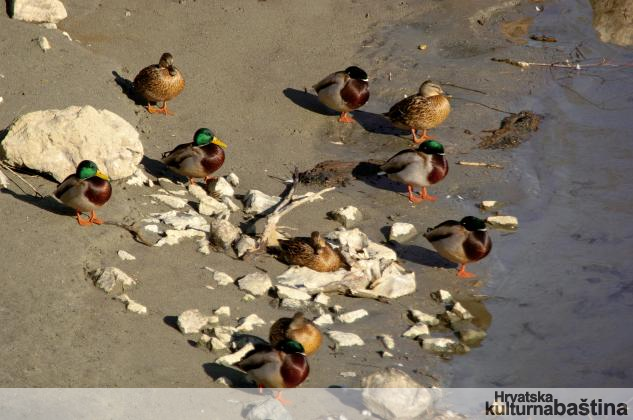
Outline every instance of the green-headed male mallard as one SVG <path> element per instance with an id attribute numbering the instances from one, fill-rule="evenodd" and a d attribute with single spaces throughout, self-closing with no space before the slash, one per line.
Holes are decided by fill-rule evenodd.
<path id="1" fill-rule="evenodd" d="M 320 347 L 322 340 L 322 335 L 317 325 L 313 322 L 305 318 L 303 312 L 297 312 L 292 318 L 284 317 L 277 320 L 271 327 L 269 335 L 269 339 L 272 346 L 276 347 L 282 342 L 286 340 L 294 340 L 302 345 L 307 356 L 314 354 Z"/>
<path id="2" fill-rule="evenodd" d="M 110 199 L 112 192 L 112 188 L 108 176 L 100 171 L 95 163 L 88 160 L 84 160 L 78 165 L 75 173 L 69 176 L 63 181 L 58 186 L 54 193 L 55 197 L 68 206 L 76 210 L 76 215 L 78 223 L 83 226 L 94 224 L 103 224 L 102 220 L 96 217 L 95 210 L 103 205 Z M 81 217 L 81 212 L 90 212 L 90 216 L 88 220 Z"/>
<path id="3" fill-rule="evenodd" d="M 410 202 L 417 203 L 423 200 L 435 201 L 437 198 L 427 193 L 426 187 L 434 184 L 444 179 L 448 172 L 448 163 L 444 155 L 444 149 L 442 144 L 433 140 L 428 140 L 420 144 L 417 150 L 411 149 L 402 150 L 387 161 L 380 169 L 386 173 L 389 178 L 397 182 L 408 185 L 408 197 Z M 420 187 L 421 191 L 419 196 L 415 196 L 413 192 L 413 187 Z"/>
<path id="4" fill-rule="evenodd" d="M 195 132 L 192 143 L 181 144 L 171 151 L 163 153 L 162 158 L 162 162 L 179 175 L 187 176 L 193 185 L 193 178 L 203 178 L 207 181 L 213 178 L 211 174 L 218 170 L 223 164 L 225 159 L 225 154 L 224 149 L 228 146 L 217 138 L 209 128 L 200 128 Z"/>
<path id="5" fill-rule="evenodd" d="M 274 349 L 272 346 L 258 346 L 244 357 L 240 362 L 236 363 L 237 367 L 246 372 L 248 376 L 257 383 L 259 387 L 274 388 L 295 388 L 305 381 L 309 373 L 310 369 L 307 358 L 304 353 L 304 350 L 301 344 L 292 340 L 285 340 L 277 345 Z M 281 398 L 281 392 L 278 392 L 275 398 L 283 402 Z"/>
<path id="6" fill-rule="evenodd" d="M 488 255 L 492 247 L 492 243 L 487 232 L 486 223 L 482 220 L 472 216 L 467 216 L 460 221 L 448 220 L 433 228 L 429 228 L 424 235 L 440 255 L 450 261 L 461 265 L 457 274 L 459 277 L 468 278 L 475 277 L 475 275 L 465 270 L 466 264 L 478 261 L 482 259 Z"/>
<path id="7" fill-rule="evenodd" d="M 135 78 L 133 83 L 135 91 L 141 96 L 148 101 L 147 110 L 151 113 L 161 113 L 165 115 L 174 115 L 167 108 L 167 102 L 181 93 L 185 86 L 185 82 L 182 74 L 178 68 L 173 64 L 173 56 L 169 53 L 163 53 L 158 64 L 148 66 L 141 70 Z M 151 102 L 161 102 L 162 100 L 163 104 L 161 108 L 155 108 L 150 105 Z"/>
<path id="8" fill-rule="evenodd" d="M 327 76 L 313 87 L 317 94 L 319 99 L 323 104 L 336 111 L 341 113 L 338 122 L 350 123 L 354 121 L 348 114 L 351 111 L 361 107 L 367 102 L 369 98 L 368 77 L 366 72 L 358 67 L 351 66 L 342 71 L 338 71 Z"/>
<path id="9" fill-rule="evenodd" d="M 389 111 L 385 114 L 396 127 L 404 129 L 411 130 L 413 141 L 417 144 L 433 137 L 427 136 L 427 130 L 437 127 L 447 118 L 451 110 L 451 107 L 447 96 L 439 85 L 427 79 L 420 87 L 418 94 L 410 96 L 393 105 Z M 417 137 L 417 130 L 423 130 L 422 137 Z"/>
<path id="10" fill-rule="evenodd" d="M 336 271 L 341 268 L 349 268 L 340 252 L 332 248 L 317 231 L 311 233 L 311 237 L 297 237 L 287 240 L 279 240 L 280 254 L 281 259 L 290 265 L 304 266 L 316 271 L 323 272 L 329 272 Z"/>

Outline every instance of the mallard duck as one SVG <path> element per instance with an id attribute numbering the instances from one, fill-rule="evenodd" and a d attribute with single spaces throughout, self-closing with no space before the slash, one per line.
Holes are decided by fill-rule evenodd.
<path id="1" fill-rule="evenodd" d="M 322 335 L 316 324 L 306 318 L 302 312 L 297 312 L 292 318 L 284 317 L 277 320 L 271 327 L 269 335 L 269 339 L 272 346 L 275 347 L 285 340 L 293 340 L 299 342 L 303 347 L 307 356 L 314 354 L 320 347 L 322 340 Z"/>
<path id="2" fill-rule="evenodd" d="M 385 114 L 396 127 L 404 129 L 411 130 L 413 141 L 418 144 L 433 137 L 427 135 L 427 130 L 437 127 L 447 118 L 451 110 L 451 107 L 447 96 L 439 85 L 427 79 L 420 87 L 418 94 L 406 98 L 393 105 L 389 111 Z M 417 137 L 417 130 L 423 130 L 422 137 Z"/>
<path id="3" fill-rule="evenodd" d="M 312 87 L 317 93 L 319 99 L 323 104 L 336 111 L 341 113 L 338 122 L 349 123 L 355 121 L 347 113 L 364 105 L 369 100 L 368 77 L 365 71 L 355 66 L 351 66 L 342 71 L 338 71 L 329 75 Z"/>
<path id="4" fill-rule="evenodd" d="M 185 81 L 181 72 L 173 63 L 173 58 L 171 54 L 166 52 L 162 55 L 158 64 L 151 65 L 141 70 L 135 78 L 133 84 L 135 91 L 141 96 L 148 101 L 147 110 L 151 113 L 161 113 L 165 115 L 174 115 L 167 108 L 167 102 L 181 93 L 185 86 Z M 149 103 L 163 101 L 163 104 L 161 108 L 152 107 Z"/>
<path id="5" fill-rule="evenodd" d="M 387 161 L 380 169 L 386 173 L 389 178 L 397 182 L 408 185 L 408 200 L 413 203 L 418 203 L 424 200 L 435 201 L 437 198 L 428 194 L 426 188 L 427 186 L 432 185 L 444 179 L 448 172 L 448 163 L 444 155 L 444 149 L 442 144 L 433 140 L 428 140 L 420 144 L 417 150 L 411 149 L 402 150 Z M 414 196 L 413 189 L 415 186 L 420 187 L 421 191 L 419 196 Z"/>
<path id="6" fill-rule="evenodd" d="M 110 199 L 112 192 L 112 188 L 108 176 L 100 171 L 95 163 L 88 160 L 84 160 L 78 165 L 75 173 L 70 175 L 60 183 L 54 193 L 55 197 L 68 206 L 76 210 L 76 217 L 79 224 L 83 226 L 94 224 L 103 224 L 102 220 L 96 217 L 95 209 L 101 207 Z M 81 213 L 90 211 L 90 216 L 87 220 L 81 217 Z"/>
<path id="7" fill-rule="evenodd" d="M 316 231 L 312 233 L 310 238 L 304 237 L 297 237 L 287 240 L 279 240 L 280 254 L 281 259 L 290 265 L 304 266 L 316 271 L 323 272 L 327 272 L 336 271 L 341 268 L 349 268 L 343 257 L 338 250 L 333 249 L 323 238 L 320 233 Z"/>
<path id="8" fill-rule="evenodd" d="M 163 153 L 161 161 L 178 174 L 188 177 L 191 184 L 194 184 L 193 178 L 203 178 L 207 181 L 213 178 L 211 174 L 216 171 L 223 165 L 225 158 L 225 154 L 224 149 L 228 146 L 215 136 L 211 130 L 207 128 L 200 128 L 195 132 L 192 143 L 181 144 L 171 151 Z"/>
<path id="9" fill-rule="evenodd" d="M 244 357 L 240 362 L 236 363 L 237 367 L 246 372 L 248 376 L 257 383 L 259 387 L 274 388 L 295 388 L 305 381 L 309 373 L 310 369 L 307 358 L 304 353 L 304 350 L 301 344 L 292 340 L 286 340 L 279 343 L 277 347 L 267 346 L 258 346 Z M 281 398 L 281 392 L 278 392 L 275 398 L 283 402 Z"/>
<path id="10" fill-rule="evenodd" d="M 429 228 L 424 235 L 439 254 L 443 257 L 452 262 L 461 264 L 457 275 L 463 278 L 471 278 L 476 276 L 473 273 L 467 272 L 465 268 L 467 263 L 479 261 L 488 255 L 492 247 L 492 243 L 487 232 L 486 223 L 482 220 L 472 216 L 467 216 L 460 221 L 448 220 L 433 228 Z"/>

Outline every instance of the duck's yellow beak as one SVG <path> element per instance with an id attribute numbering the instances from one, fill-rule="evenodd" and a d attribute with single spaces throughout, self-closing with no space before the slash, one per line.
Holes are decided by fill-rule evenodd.
<path id="1" fill-rule="evenodd" d="M 224 149 L 228 148 L 226 144 L 216 137 L 214 137 L 211 143 L 214 144 L 215 144 Z"/>
<path id="2" fill-rule="evenodd" d="M 98 170 L 97 171 L 95 175 L 98 177 L 107 181 L 109 181 L 109 177 L 104 173 Z"/>

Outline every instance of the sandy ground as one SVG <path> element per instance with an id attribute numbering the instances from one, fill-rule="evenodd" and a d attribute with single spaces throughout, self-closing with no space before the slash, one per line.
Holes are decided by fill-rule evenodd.
<path id="1" fill-rule="evenodd" d="M 420 232 L 444 220 L 476 213 L 482 183 L 497 182 L 506 195 L 516 194 L 510 180 L 513 169 L 507 154 L 476 149 L 480 130 L 496 128 L 503 114 L 462 100 L 468 99 L 509 110 L 539 83 L 536 75 L 517 76 L 517 68 L 492 62 L 488 58 L 520 52 L 524 59 L 548 53 L 508 41 L 499 31 L 500 23 L 536 14 L 533 4 L 508 2 L 497 11 L 486 9 L 499 3 L 492 0 L 401 1 L 208 1 L 125 1 L 66 0 L 69 17 L 58 25 L 76 41 L 70 42 L 59 32 L 0 16 L 0 97 L 0 127 L 7 127 L 15 117 L 31 111 L 87 104 L 116 112 L 139 129 L 146 153 L 145 167 L 152 176 L 162 174 L 156 159 L 177 144 L 189 141 L 194 130 L 207 125 L 230 145 L 221 175 L 234 171 L 242 178 L 238 194 L 254 188 L 276 195 L 284 189 L 276 177 L 287 178 L 291 167 L 306 169 L 325 159 L 384 159 L 410 144 L 408 138 L 377 115 L 428 78 L 485 91 L 487 95 L 445 86 L 455 97 L 453 114 L 435 133 L 445 145 L 452 165 L 449 177 L 431 190 L 442 198 L 436 203 L 413 206 L 389 184 L 374 185 L 357 181 L 290 215 L 282 221 L 302 233 L 334 230 L 337 224 L 324 218 L 327 211 L 345 205 L 356 205 L 367 215 L 360 227 L 375 241 L 385 240 L 384 231 L 394 220 L 414 223 Z M 211 266 L 237 277 L 257 270 L 254 266 L 220 253 L 200 255 L 191 241 L 174 247 L 150 248 L 135 242 L 127 232 L 112 226 L 82 228 L 53 199 L 36 200 L 13 186 L 0 195 L 1 279 L 0 322 L 3 326 L 0 341 L 0 385 L 16 387 L 212 387 L 214 354 L 194 347 L 168 321 L 186 309 L 198 308 L 206 312 L 228 303 L 235 317 L 256 313 L 269 322 L 290 313 L 276 309 L 266 296 L 249 303 L 240 302 L 243 293 L 233 286 L 207 290 L 211 275 L 202 267 Z M 413 307 L 431 312 L 441 309 L 429 299 L 429 292 L 442 287 L 462 296 L 479 293 L 476 283 L 457 282 L 452 268 L 431 251 L 422 236 L 396 248 L 406 267 L 417 272 L 418 292 L 390 303 L 334 296 L 332 301 L 348 310 L 365 307 L 371 316 L 355 323 L 336 328 L 361 334 L 367 345 L 335 351 L 326 345 L 310 360 L 312 371 L 304 387 L 359 386 L 361 376 L 381 367 L 398 365 L 426 385 L 442 383 L 442 359 L 424 352 L 416 341 L 397 337 L 407 328 L 406 308 Z M 175 117 L 152 116 L 122 93 L 113 73 L 131 80 L 139 69 L 157 61 L 163 51 L 170 51 L 187 79 L 187 88 L 170 105 Z M 369 71 L 372 96 L 368 105 L 356 114 L 359 124 L 342 125 L 303 91 L 325 75 L 354 63 Z M 134 315 L 92 285 L 85 270 L 114 264 L 140 281 L 130 296 L 150 308 L 147 316 Z M 99 214 L 105 219 L 132 221 L 168 207 L 149 204 L 148 189 L 117 182 L 112 200 Z M 382 359 L 377 352 L 383 348 L 374 336 L 386 332 L 396 336 L 395 359 Z M 507 171 L 456 166 L 457 159 L 492 161 L 506 165 Z M 254 264 L 274 276 L 287 267 L 265 256 Z M 494 254 L 473 268 L 484 284 L 490 265 L 497 264 Z M 56 185 L 40 176 L 28 178 L 43 192 L 51 193 Z M 33 39 L 45 34 L 54 48 L 44 54 Z M 138 259 L 122 262 L 115 253 L 124 248 Z M 340 371 L 357 371 L 357 378 L 341 378 Z M 504 236 L 494 233 L 495 244 L 503 244 Z M 421 42 L 429 46 L 424 52 L 416 48 Z M 266 328 L 254 332 L 265 337 Z"/>

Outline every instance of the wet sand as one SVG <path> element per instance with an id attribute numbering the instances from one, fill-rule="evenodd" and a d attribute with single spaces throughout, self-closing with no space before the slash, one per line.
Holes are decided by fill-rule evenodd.
<path id="1" fill-rule="evenodd" d="M 482 194 L 491 183 L 510 195 L 515 187 L 509 175 L 516 170 L 510 153 L 477 149 L 480 130 L 496 128 L 504 114 L 466 100 L 514 111 L 517 98 L 526 97 L 543 82 L 543 73 L 527 72 L 488 60 L 494 56 L 518 56 L 524 59 L 549 61 L 555 52 L 514 43 L 499 31 L 500 23 L 535 15 L 533 4 L 499 6 L 497 1 L 385 2 L 235 1 L 228 7 L 219 2 L 157 2 L 90 1 L 65 1 L 70 16 L 59 24 L 76 42 L 70 42 L 58 32 L 0 17 L 1 82 L 0 127 L 6 127 L 16 117 L 30 111 L 86 104 L 111 110 L 137 127 L 146 150 L 145 169 L 155 177 L 164 173 L 157 161 L 161 153 L 189 140 L 197 127 L 210 126 L 229 146 L 221 176 L 235 171 L 241 179 L 238 195 L 252 188 L 279 195 L 293 166 L 306 169 L 326 159 L 385 159 L 411 144 L 407 134 L 394 129 L 379 115 L 404 94 L 413 94 L 425 78 L 483 91 L 486 95 L 445 85 L 454 98 L 452 115 L 433 133 L 445 145 L 452 169 L 448 178 L 430 190 L 442 198 L 435 203 L 411 206 L 395 184 L 356 182 L 327 195 L 324 201 L 304 206 L 284 219 L 282 225 L 296 228 L 298 234 L 336 229 L 337 223 L 325 219 L 326 211 L 346 205 L 358 206 L 366 216 L 360 227 L 375 241 L 385 240 L 385 228 L 395 221 L 413 222 L 420 232 L 444 220 L 478 213 L 476 202 L 503 197 Z M 173 326 L 173 317 L 192 307 L 206 312 L 228 303 L 234 317 L 256 313 L 268 322 L 291 313 L 274 308 L 266 296 L 249 303 L 240 302 L 243 293 L 233 286 L 205 289 L 212 281 L 205 265 L 237 277 L 262 269 L 274 277 L 287 267 L 271 258 L 261 257 L 253 265 L 220 253 L 201 255 L 193 242 L 152 249 L 133 241 L 128 233 L 112 226 L 82 228 L 53 199 L 36 200 L 13 186 L 0 194 L 2 291 L 0 319 L 4 327 L 0 350 L 5 366 L 0 372 L 0 383 L 5 386 L 88 387 L 212 387 L 214 354 L 194 347 Z M 442 310 L 428 295 L 440 287 L 464 297 L 481 294 L 499 257 L 497 253 L 473 267 L 480 282 L 457 280 L 453 266 L 439 259 L 421 235 L 396 249 L 405 267 L 416 272 L 417 293 L 388 303 L 334 296 L 331 301 L 347 310 L 366 308 L 370 317 L 336 329 L 356 332 L 367 345 L 335 351 L 325 345 L 311 361 L 312 371 L 304 387 L 358 386 L 361 377 L 381 367 L 398 365 L 425 386 L 444 384 L 442 359 L 424 352 L 416 341 L 398 337 L 410 324 L 405 314 L 409 306 L 432 313 Z M 156 61 L 163 51 L 170 51 L 187 79 L 186 91 L 169 104 L 176 116 L 150 115 L 121 91 L 114 74 L 131 80 L 139 69 Z M 328 73 L 354 63 L 370 73 L 371 101 L 355 115 L 359 124 L 341 125 L 304 90 Z M 140 281 L 130 296 L 149 308 L 148 316 L 133 315 L 92 285 L 86 270 L 114 265 Z M 114 196 L 100 214 L 104 219 L 130 222 L 169 208 L 148 202 L 149 189 L 116 182 Z M 382 346 L 374 336 L 387 332 L 397 338 L 393 359 L 381 359 Z M 507 167 L 505 171 L 457 166 L 456 160 L 493 161 Z M 40 191 L 51 193 L 56 185 L 43 177 L 28 177 Z M 32 39 L 46 35 L 54 48 L 44 54 Z M 136 261 L 120 261 L 115 252 L 121 248 L 138 257 Z M 495 247 L 502 247 L 514 238 L 494 232 Z M 356 379 L 339 376 L 340 371 L 356 371 Z M 260 327 L 254 333 L 265 337 L 268 329 Z"/>

